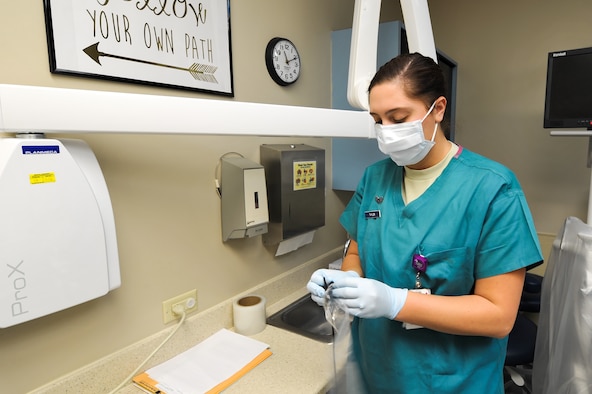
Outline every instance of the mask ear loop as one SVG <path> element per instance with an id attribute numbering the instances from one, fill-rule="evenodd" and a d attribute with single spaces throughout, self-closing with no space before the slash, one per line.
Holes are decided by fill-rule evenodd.
<path id="1" fill-rule="evenodd" d="M 439 123 L 438 124 L 436 121 L 434 130 L 431 140 L 431 142 L 434 142 L 438 127 Z"/>
<path id="2" fill-rule="evenodd" d="M 427 118 L 432 111 L 436 104 L 437 100 L 433 102 L 425 116 L 422 118 L 421 123 Z M 438 126 L 439 122 L 438 124 L 436 121 L 434 131 L 431 139 L 429 140 L 432 142 L 434 142 Z"/>
<path id="3" fill-rule="evenodd" d="M 435 100 L 432 105 L 430 107 L 428 111 L 421 120 L 422 124 L 423 122 L 429 115 L 432 111 L 435 106 L 436 102 Z"/>

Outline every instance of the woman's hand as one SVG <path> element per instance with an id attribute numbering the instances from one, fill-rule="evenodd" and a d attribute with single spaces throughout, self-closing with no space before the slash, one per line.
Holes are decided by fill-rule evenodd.
<path id="1" fill-rule="evenodd" d="M 347 277 L 360 277 L 355 271 L 344 271 L 332 269 L 317 269 L 312 275 L 307 285 L 307 289 L 310 293 L 312 298 L 318 305 L 323 306 L 324 304 L 325 291 L 328 285 L 334 283 L 337 279 Z"/>
<path id="2" fill-rule="evenodd" d="M 371 279 L 356 277 L 342 277 L 334 281 L 331 293 L 332 297 L 341 301 L 340 304 L 348 314 L 362 318 L 374 318 L 385 317 L 392 320 L 396 317 L 405 303 L 408 293 L 408 289 L 393 288 L 381 282 Z"/>

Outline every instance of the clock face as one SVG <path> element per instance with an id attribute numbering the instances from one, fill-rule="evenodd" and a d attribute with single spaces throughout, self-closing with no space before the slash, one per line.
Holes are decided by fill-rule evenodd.
<path id="1" fill-rule="evenodd" d="M 270 75 L 275 82 L 283 86 L 285 86 L 293 83 L 299 78 L 301 67 L 300 58 L 297 49 L 290 40 L 276 37 L 269 42 L 266 49 L 266 56 L 265 54 L 267 68 Z"/>

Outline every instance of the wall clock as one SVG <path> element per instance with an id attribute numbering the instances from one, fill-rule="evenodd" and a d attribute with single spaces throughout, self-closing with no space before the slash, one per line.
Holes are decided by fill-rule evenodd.
<path id="1" fill-rule="evenodd" d="M 279 37 L 275 37 L 268 42 L 265 52 L 265 60 L 268 72 L 273 80 L 281 86 L 287 86 L 293 84 L 299 77 L 301 69 L 301 63 L 299 54 L 295 45 L 288 39 Z"/>

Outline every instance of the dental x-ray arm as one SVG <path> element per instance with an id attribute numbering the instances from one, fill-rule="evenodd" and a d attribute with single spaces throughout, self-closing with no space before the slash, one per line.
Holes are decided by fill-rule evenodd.
<path id="1" fill-rule="evenodd" d="M 370 82 L 376 70 L 378 35 L 381 0 L 356 0 L 353 19 L 347 94 L 348 102 L 354 107 L 366 110 L 369 108 L 367 90 Z M 409 48 L 410 52 L 417 52 L 432 58 L 437 61 L 436 52 L 427 0 L 400 0 L 406 29 Z"/>

